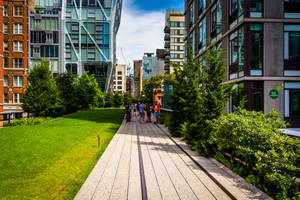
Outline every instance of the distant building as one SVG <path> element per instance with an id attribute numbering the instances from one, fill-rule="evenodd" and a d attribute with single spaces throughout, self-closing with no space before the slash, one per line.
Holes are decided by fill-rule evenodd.
<path id="1" fill-rule="evenodd" d="M 0 112 L 3 112 L 3 105 L 5 100 L 4 99 L 4 65 L 3 61 L 4 53 L 3 54 L 4 46 L 3 35 L 4 31 L 3 20 L 0 20 L 0 55 Z M 2 18 L 4 14 L 3 0 L 0 0 L 0 17 Z M 3 116 L 1 114 L 0 116 L 0 120 L 3 120 Z M 3 125 L 0 121 L 0 125 L 2 126 Z"/>
<path id="2" fill-rule="evenodd" d="M 179 11 L 168 10 L 166 14 L 165 29 L 164 28 L 165 36 L 165 48 L 167 52 L 167 54 L 165 58 L 165 73 L 168 74 L 172 74 L 174 71 L 172 64 L 175 64 L 182 65 L 184 61 L 184 56 L 185 56 L 184 52 L 185 48 L 184 43 L 185 18 L 183 14 Z"/>
<path id="3" fill-rule="evenodd" d="M 141 93 L 142 81 L 141 83 L 142 77 L 141 79 L 142 75 L 141 71 L 142 67 L 142 60 L 134 60 L 134 78 L 133 76 L 134 80 L 134 98 L 138 99 Z"/>
<path id="4" fill-rule="evenodd" d="M 155 53 L 144 53 L 143 59 L 142 70 L 142 81 L 148 80 L 149 79 L 157 74 L 157 57 L 153 54 Z"/>
<path id="5" fill-rule="evenodd" d="M 167 53 L 165 49 L 158 49 L 156 50 L 157 64 L 156 62 L 157 66 L 157 74 L 164 74 L 165 72 L 165 59 L 166 53 Z"/>
<path id="6" fill-rule="evenodd" d="M 300 127 L 300 121 L 300 20 L 300 0 L 294 0 L 223 0 L 209 1 L 201 0 L 197 1 L 185 0 L 186 26 L 186 42 L 191 45 L 192 52 L 195 59 L 202 59 L 205 52 L 205 47 L 209 46 L 210 42 L 215 43 L 217 48 L 222 48 L 224 61 L 227 66 L 227 72 L 226 83 L 235 83 L 228 108 L 229 113 L 234 111 L 239 104 L 241 99 L 245 96 L 247 101 L 246 106 L 247 110 L 263 111 L 265 114 L 275 109 L 280 112 L 283 119 L 290 123 L 292 127 Z"/>
<path id="7" fill-rule="evenodd" d="M 133 97 L 135 93 L 134 88 L 134 78 L 133 76 L 129 76 L 129 78 L 127 75 L 126 80 L 126 92 L 129 94 Z"/>
<path id="8" fill-rule="evenodd" d="M 114 79 L 113 84 L 114 84 L 113 89 L 114 92 L 123 93 L 127 92 L 126 91 L 126 65 L 117 65 L 115 71 Z"/>

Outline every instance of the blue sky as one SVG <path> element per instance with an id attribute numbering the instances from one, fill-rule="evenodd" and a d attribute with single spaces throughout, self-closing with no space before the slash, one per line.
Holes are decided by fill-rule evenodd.
<path id="1" fill-rule="evenodd" d="M 147 12 L 147 11 L 164 10 L 169 8 L 172 9 L 178 9 L 183 10 L 184 4 L 184 0 L 134 0 L 132 3 L 139 8 L 139 9 Z"/>
<path id="2" fill-rule="evenodd" d="M 145 52 L 155 53 L 157 49 L 164 48 L 164 36 L 165 18 L 165 14 L 167 9 L 177 9 L 183 11 L 184 7 L 184 0 L 123 0 L 123 5 L 120 28 L 117 37 L 117 56 L 119 64 L 131 64 L 132 67 L 133 60 L 137 60 L 142 59 Z M 121 48 L 124 53 L 124 58 L 121 52 Z"/>

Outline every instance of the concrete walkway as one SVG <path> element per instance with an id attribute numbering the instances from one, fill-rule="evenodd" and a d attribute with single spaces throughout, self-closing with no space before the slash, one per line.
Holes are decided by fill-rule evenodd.
<path id="1" fill-rule="evenodd" d="M 145 199 L 157 200 L 162 199 L 180 199 L 182 200 L 205 199 L 271 199 L 269 197 L 251 185 L 247 183 L 241 178 L 216 161 L 204 158 L 192 151 L 182 141 L 168 137 L 168 130 L 164 127 L 160 127 L 153 124 L 139 124 L 134 117 L 133 121 L 128 123 L 124 121 L 109 145 L 75 198 L 77 200 L 84 200 L 99 199 L 103 200 L 110 199 L 120 200 L 130 199 L 134 200 Z"/>

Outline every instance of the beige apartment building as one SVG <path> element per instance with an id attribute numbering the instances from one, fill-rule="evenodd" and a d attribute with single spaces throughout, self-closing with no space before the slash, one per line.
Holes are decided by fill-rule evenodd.
<path id="1" fill-rule="evenodd" d="M 168 10 L 166 14 L 166 25 L 164 30 L 165 34 L 165 48 L 167 52 L 165 58 L 165 73 L 168 74 L 172 74 L 174 71 L 172 64 L 177 64 L 182 65 L 184 61 L 184 37 L 185 23 L 185 19 L 184 14 L 179 11 L 169 10 Z"/>
<path id="2" fill-rule="evenodd" d="M 126 65 L 117 65 L 115 71 L 114 80 L 114 84 L 113 89 L 114 87 L 114 92 L 123 93 L 127 92 L 126 91 Z"/>

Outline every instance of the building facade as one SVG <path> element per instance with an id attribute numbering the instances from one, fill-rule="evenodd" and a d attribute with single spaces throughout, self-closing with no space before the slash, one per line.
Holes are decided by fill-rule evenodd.
<path id="1" fill-rule="evenodd" d="M 165 31 L 165 48 L 167 52 L 167 54 L 165 58 L 165 73 L 168 74 L 173 73 L 174 71 L 172 64 L 175 64 L 182 65 L 184 61 L 184 52 L 185 48 L 184 44 L 185 24 L 185 19 L 184 14 L 183 14 L 179 11 L 168 10 L 166 14 L 166 19 L 164 33 Z"/>
<path id="2" fill-rule="evenodd" d="M 141 71 L 142 69 L 142 60 L 134 60 L 134 98 L 138 99 L 139 98 L 141 94 L 142 84 L 141 85 L 142 75 Z"/>
<path id="3" fill-rule="evenodd" d="M 62 58 L 62 53 L 60 48 L 61 32 L 61 10 L 62 4 L 61 0 L 34 0 L 34 10 L 30 12 L 29 40 L 30 50 L 29 54 L 30 58 L 30 68 L 32 68 L 43 61 L 49 61 L 49 68 L 54 75 L 60 73 L 60 61 Z"/>
<path id="4" fill-rule="evenodd" d="M 191 47 L 195 59 L 202 59 L 205 48 L 211 43 L 215 43 L 217 48 L 222 48 L 224 55 L 224 61 L 227 66 L 227 72 L 226 83 L 235 83 L 232 96 L 228 107 L 228 111 L 232 112 L 239 104 L 241 97 L 246 96 L 247 100 L 246 109 L 260 111 L 267 113 L 274 109 L 280 112 L 283 118 L 290 123 L 292 127 L 300 127 L 300 2 L 297 0 L 281 0 L 279 1 L 269 0 L 185 0 L 186 24 L 187 31 L 186 40 Z"/>
<path id="5" fill-rule="evenodd" d="M 134 78 L 131 74 L 131 76 L 127 76 L 126 79 L 126 92 L 132 96 L 133 98 L 135 93 L 134 88 Z"/>
<path id="6" fill-rule="evenodd" d="M 1 38 L 3 46 L 1 54 L 3 55 L 0 62 L 4 69 L 4 74 L 3 81 L 4 91 L 0 90 L 1 94 L 3 94 L 3 101 L 4 105 L 3 110 L 6 111 L 15 111 L 22 110 L 21 106 L 22 100 L 22 95 L 24 91 L 27 86 L 28 68 L 28 61 L 29 63 L 28 54 L 29 49 L 28 42 L 28 5 L 26 0 L 13 1 L 3 0 L 3 18 L 1 18 L 1 22 L 3 22 L 3 25 L 0 25 L 3 29 L 3 36 L 1 33 Z M 2 72 L 0 72 L 0 76 L 3 76 Z"/>
<path id="7" fill-rule="evenodd" d="M 94 74 L 96 79 L 103 91 L 112 90 L 113 77 L 116 60 L 116 35 L 118 31 L 120 23 L 122 3 L 122 0 L 103 0 L 99 1 L 95 0 L 63 0 L 62 12 L 62 29 L 63 30 L 61 45 L 62 47 L 61 72 L 69 71 L 77 75 L 82 75 L 85 71 L 90 74 Z"/>
<path id="8" fill-rule="evenodd" d="M 165 72 L 165 59 L 167 51 L 164 49 L 158 49 L 156 50 L 157 64 L 157 74 L 164 74 Z"/>
<path id="9" fill-rule="evenodd" d="M 153 54 L 155 53 L 144 53 L 143 59 L 142 62 L 142 82 L 146 80 L 149 80 L 151 77 L 156 75 L 157 73 L 157 57 Z"/>
<path id="10" fill-rule="evenodd" d="M 0 0 L 0 36 L 0 112 L 3 112 L 4 104 L 4 61 L 3 56 L 4 58 L 3 48 L 4 42 L 4 38 L 3 31 L 4 33 L 3 19 L 4 11 L 3 0 Z M 1 114 L 0 116 L 0 120 L 3 120 L 3 116 Z M 4 125 L 0 122 L 1 123 L 0 125 Z"/>
<path id="11" fill-rule="evenodd" d="M 115 69 L 115 73 L 113 77 L 114 79 L 113 84 L 115 85 L 113 86 L 114 90 L 112 91 L 120 93 L 125 93 L 126 91 L 126 65 L 117 65 Z"/>

